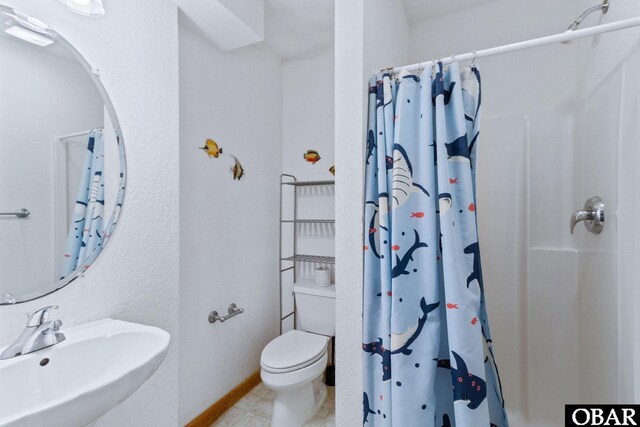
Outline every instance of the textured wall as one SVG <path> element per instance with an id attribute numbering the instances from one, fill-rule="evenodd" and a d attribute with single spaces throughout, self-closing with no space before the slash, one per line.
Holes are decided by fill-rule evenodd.
<path id="1" fill-rule="evenodd" d="M 277 335 L 278 261 L 278 177 L 282 168 L 282 68 L 280 59 L 267 49 L 250 48 L 223 53 L 189 31 L 180 29 L 181 108 L 180 179 L 181 193 L 181 265 L 180 278 L 181 286 L 180 421 L 185 424 L 258 369 L 262 348 Z M 245 309 L 244 313 L 225 323 L 208 324 L 207 315 L 214 309 L 223 314 L 232 302 Z M 209 158 L 200 148 L 208 137 L 217 140 L 224 152 L 219 158 Z M 240 181 L 233 181 L 230 169 L 235 162 L 229 154 L 237 155 L 247 173 Z"/>
<path id="2" fill-rule="evenodd" d="M 384 67 L 407 63 L 409 47 L 409 26 L 400 0 L 391 2 L 381 0 L 336 2 L 336 120 L 335 125 L 337 170 L 336 183 L 336 270 L 337 296 L 336 319 L 336 394 L 336 424 L 342 426 L 355 426 L 362 422 L 362 299 L 363 269 L 362 256 L 364 143 L 365 139 L 367 86 L 370 75 Z"/>
<path id="3" fill-rule="evenodd" d="M 107 15 L 100 19 L 88 19 L 69 12 L 56 1 L 34 3 L 26 0 L 14 0 L 5 2 L 33 15 L 55 28 L 82 52 L 92 65 L 100 69 L 103 81 L 116 109 L 124 134 L 128 165 L 128 179 L 125 205 L 115 234 L 94 266 L 82 277 L 63 290 L 32 303 L 0 308 L 0 343 L 7 345 L 24 327 L 24 314 L 48 304 L 57 304 L 62 307 L 56 314 L 69 326 L 107 317 L 111 317 L 160 327 L 172 334 L 172 341 L 168 355 L 159 370 L 130 398 L 98 421 L 97 426 L 176 426 L 178 401 L 178 236 L 178 156 L 179 123 L 178 92 L 178 25 L 176 8 L 163 0 L 106 1 Z"/>

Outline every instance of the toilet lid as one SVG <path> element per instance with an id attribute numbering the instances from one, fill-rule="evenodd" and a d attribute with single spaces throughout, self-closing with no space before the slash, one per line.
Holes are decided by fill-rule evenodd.
<path id="1" fill-rule="evenodd" d="M 261 356 L 261 365 L 266 370 L 274 372 L 288 372 L 294 370 L 300 369 L 313 363 L 321 358 L 326 352 L 328 337 L 297 330 L 292 330 L 272 340 L 264 349 Z"/>

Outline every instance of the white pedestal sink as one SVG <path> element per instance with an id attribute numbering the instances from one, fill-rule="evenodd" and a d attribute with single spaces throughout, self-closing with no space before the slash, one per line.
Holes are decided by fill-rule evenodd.
<path id="1" fill-rule="evenodd" d="M 126 399 L 154 373 L 166 355 L 171 335 L 162 329 L 110 319 L 106 319 L 63 330 L 66 337 L 64 342 L 36 352 L 0 362 L 0 427 L 83 427 L 95 420 Z"/>

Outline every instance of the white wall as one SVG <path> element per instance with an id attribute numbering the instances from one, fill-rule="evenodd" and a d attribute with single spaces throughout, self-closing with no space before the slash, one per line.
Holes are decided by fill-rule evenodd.
<path id="1" fill-rule="evenodd" d="M 178 56 L 177 9 L 165 1 L 149 0 L 106 2 L 107 15 L 100 19 L 89 19 L 70 13 L 56 1 L 33 3 L 26 0 L 12 0 L 7 3 L 39 18 L 55 28 L 82 52 L 92 65 L 100 69 L 103 82 L 112 100 L 122 126 L 127 155 L 128 177 L 125 204 L 115 234 L 95 264 L 80 278 L 64 289 L 32 303 L 0 308 L 0 343 L 7 344 L 24 328 L 24 314 L 46 305 L 57 304 L 62 308 L 55 314 L 64 321 L 65 327 L 103 318 L 110 317 L 161 327 L 173 336 L 168 354 L 160 368 L 136 393 L 97 422 L 96 426 L 176 426 L 178 422 L 178 249 L 178 137 Z"/>
<path id="2" fill-rule="evenodd" d="M 336 307 L 336 426 L 353 426 L 362 424 L 362 295 L 363 273 L 362 251 L 363 239 L 363 188 L 365 125 L 368 81 L 371 74 L 393 64 L 406 63 L 409 55 L 409 27 L 401 1 L 367 0 L 355 0 L 347 2 L 336 2 L 336 32 L 335 36 L 336 68 L 335 115 L 336 149 L 336 284 L 337 298 Z"/>
<path id="3" fill-rule="evenodd" d="M 283 117 L 283 146 L 282 151 L 283 173 L 294 175 L 299 181 L 328 180 L 335 180 L 329 170 L 335 163 L 334 100 L 334 48 L 329 48 L 308 55 L 302 58 L 287 60 L 283 63 L 283 101 L 282 105 Z M 297 252 L 301 254 L 335 256 L 335 226 L 331 224 L 295 224 L 288 223 L 283 225 L 283 253 L 287 256 L 292 255 L 293 227 L 298 227 Z M 331 186 L 296 187 L 298 206 L 298 219 L 333 219 L 335 215 L 335 188 Z M 283 273 L 283 311 L 285 315 L 293 311 L 293 271 Z M 293 218 L 293 187 L 285 186 L 283 192 L 283 218 Z M 314 269 L 323 265 L 299 263 L 296 271 L 298 280 L 313 279 Z M 321 160 L 314 164 L 308 162 L 303 159 L 303 154 L 309 149 L 319 151 Z M 293 328 L 293 316 L 283 322 L 283 332 Z"/>
<path id="4" fill-rule="evenodd" d="M 264 346 L 277 335 L 278 261 L 278 181 L 282 166 L 282 70 L 281 60 L 267 49 L 253 48 L 223 53 L 182 27 L 180 31 L 181 107 L 181 140 L 180 145 L 181 209 L 180 278 L 181 284 L 180 423 L 185 424 L 259 369 L 260 354 Z M 245 309 L 244 313 L 225 323 L 208 324 L 207 315 L 214 309 L 224 315 L 232 302 Z M 224 151 L 220 158 L 209 158 L 200 148 L 208 137 L 217 141 Z M 234 161 L 228 154 L 236 155 L 247 172 L 240 181 L 233 181 L 230 170 Z"/>
<path id="5" fill-rule="evenodd" d="M 303 58 L 287 60 L 283 65 L 283 147 L 282 151 L 284 172 L 294 175 L 300 180 L 329 180 L 333 178 L 328 169 L 335 164 L 334 99 L 334 83 L 335 53 L 333 47 L 309 55 Z M 314 165 L 303 160 L 303 155 L 309 148 L 320 152 L 321 160 Z"/>

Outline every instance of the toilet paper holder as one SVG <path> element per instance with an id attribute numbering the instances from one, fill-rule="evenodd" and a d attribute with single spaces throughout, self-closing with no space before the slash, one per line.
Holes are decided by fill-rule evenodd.
<path id="1" fill-rule="evenodd" d="M 244 308 L 239 308 L 235 303 L 231 303 L 228 308 L 228 314 L 225 316 L 220 316 L 217 311 L 213 311 L 209 314 L 208 319 L 210 323 L 214 323 L 217 321 L 224 322 L 229 319 L 235 316 L 244 312 Z"/>

